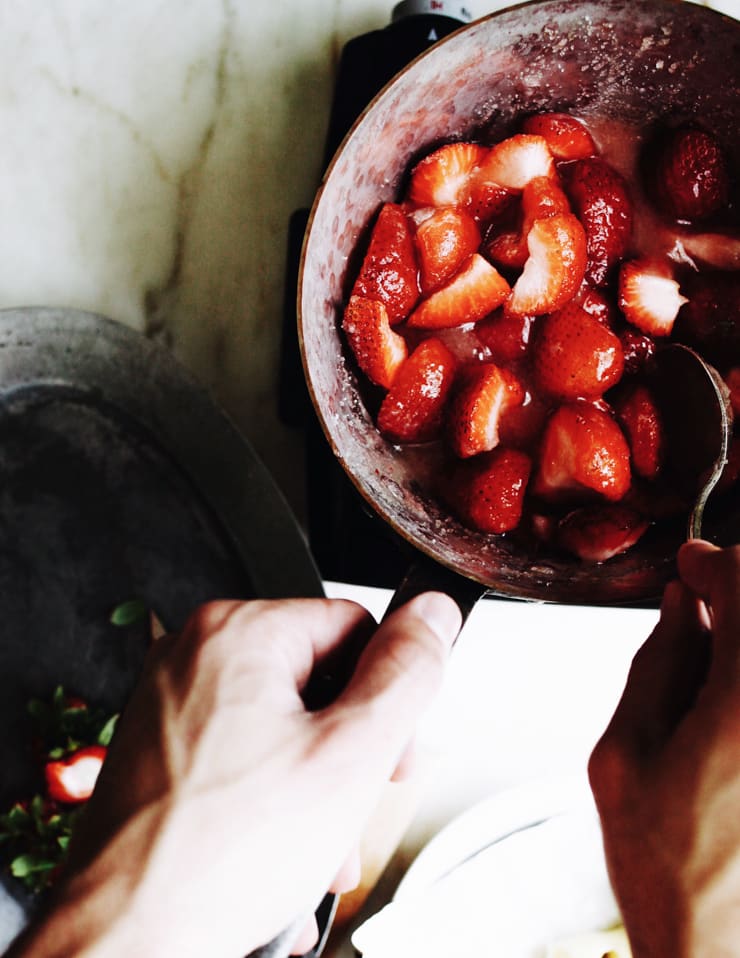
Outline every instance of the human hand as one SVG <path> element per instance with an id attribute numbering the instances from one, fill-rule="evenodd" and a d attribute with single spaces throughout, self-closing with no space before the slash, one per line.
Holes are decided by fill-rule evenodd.
<path id="1" fill-rule="evenodd" d="M 611 722 L 592 754 L 588 772 L 601 819 L 609 872 L 635 958 L 723 958 L 740 954 L 740 649 L 740 546 L 722 550 L 698 540 L 686 543 L 678 553 L 679 580 L 666 587 L 658 625 L 633 661 L 623 696 Z"/>
<path id="2" fill-rule="evenodd" d="M 384 785 L 404 753 L 418 719 L 440 685 L 446 656 L 460 626 L 460 612 L 448 597 L 428 592 L 399 609 L 376 629 L 368 613 L 355 603 L 338 600 L 299 600 L 214 603 L 199 609 L 179 637 L 167 636 L 156 642 L 151 661 L 121 720 L 107 760 L 72 847 L 68 875 L 49 914 L 12 954 L 25 958 L 135 954 L 239 958 L 273 938 L 300 916 L 310 916 L 337 874 L 346 885 L 346 865 Z M 358 636 L 372 634 L 345 689 L 330 706 L 308 712 L 301 695 L 314 668 Z"/>

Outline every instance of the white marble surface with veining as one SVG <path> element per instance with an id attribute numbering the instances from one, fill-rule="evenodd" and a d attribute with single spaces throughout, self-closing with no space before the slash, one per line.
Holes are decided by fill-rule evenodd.
<path id="1" fill-rule="evenodd" d="M 342 44 L 353 36 L 388 24 L 393 3 L 382 0 L 165 0 L 110 5 L 99 0 L 0 0 L 0 127 L 4 133 L 0 169 L 0 307 L 41 304 L 95 310 L 164 340 L 218 399 L 259 452 L 300 517 L 303 508 L 301 434 L 282 425 L 276 411 L 287 225 L 292 210 L 310 204 L 319 179 L 335 69 Z M 478 17 L 506 4 L 479 0 L 466 6 Z M 736 14 L 740 0 L 717 0 L 714 5 Z"/>

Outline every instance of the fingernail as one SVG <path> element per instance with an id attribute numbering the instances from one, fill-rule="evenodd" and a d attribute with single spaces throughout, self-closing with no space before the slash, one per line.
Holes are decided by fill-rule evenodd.
<path id="1" fill-rule="evenodd" d="M 446 594 L 439 592 L 429 592 L 416 597 L 413 601 L 414 610 L 426 623 L 438 637 L 445 647 L 451 648 L 462 626 L 462 614 L 457 604 Z"/>

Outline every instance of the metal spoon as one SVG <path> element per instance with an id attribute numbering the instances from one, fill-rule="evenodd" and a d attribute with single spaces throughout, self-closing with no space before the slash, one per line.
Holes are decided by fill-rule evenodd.
<path id="1" fill-rule="evenodd" d="M 680 344 L 669 344 L 656 351 L 651 379 L 662 415 L 666 438 L 668 460 L 667 465 L 681 492 L 693 498 L 694 504 L 689 516 L 687 527 L 687 538 L 701 538 L 704 510 L 708 499 L 721 476 L 727 461 L 733 418 L 728 389 L 718 372 L 692 349 Z"/>

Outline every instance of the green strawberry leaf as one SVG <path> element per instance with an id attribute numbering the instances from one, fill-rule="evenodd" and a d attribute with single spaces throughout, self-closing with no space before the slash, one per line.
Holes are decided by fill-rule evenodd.
<path id="1" fill-rule="evenodd" d="M 110 617 L 110 621 L 113 625 L 121 627 L 137 624 L 145 620 L 149 611 L 147 605 L 140 599 L 131 599 L 120 604 L 112 610 Z"/>

